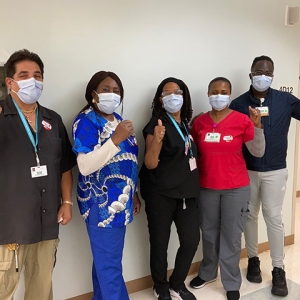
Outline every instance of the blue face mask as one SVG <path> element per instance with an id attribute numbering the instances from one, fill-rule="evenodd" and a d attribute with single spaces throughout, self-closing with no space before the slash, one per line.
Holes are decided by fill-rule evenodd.
<path id="1" fill-rule="evenodd" d="M 220 111 L 227 107 L 229 103 L 229 100 L 230 96 L 228 95 L 223 95 L 219 94 L 217 95 L 213 95 L 209 96 L 209 102 L 212 107 L 213 108 L 218 111 Z"/>
<path id="2" fill-rule="evenodd" d="M 41 95 L 43 87 L 43 82 L 37 80 L 32 77 L 32 78 L 24 80 L 16 81 L 12 79 L 14 81 L 18 84 L 19 88 L 20 88 L 18 92 L 13 91 L 12 89 L 11 91 L 18 95 L 18 96 L 23 103 L 28 104 L 32 104 L 36 102 L 39 98 Z"/>
<path id="3" fill-rule="evenodd" d="M 121 99 L 120 95 L 113 93 L 99 93 L 101 94 L 97 94 L 99 99 L 99 103 L 97 103 L 98 107 L 100 111 L 105 113 L 106 114 L 112 114 L 120 104 L 120 99 Z"/>
<path id="4" fill-rule="evenodd" d="M 164 96 L 162 99 L 164 109 L 168 112 L 170 113 L 174 113 L 178 112 L 181 108 L 183 104 L 183 96 L 181 95 L 172 94 L 170 95 Z"/>
<path id="5" fill-rule="evenodd" d="M 257 76 L 253 76 L 252 79 L 252 85 L 256 91 L 263 92 L 267 90 L 271 85 L 272 81 L 273 78 L 269 76 L 261 75 Z"/>

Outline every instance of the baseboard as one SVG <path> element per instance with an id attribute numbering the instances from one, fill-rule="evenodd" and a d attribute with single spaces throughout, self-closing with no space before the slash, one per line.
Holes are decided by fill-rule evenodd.
<path id="1" fill-rule="evenodd" d="M 126 286 L 129 294 L 137 292 L 141 290 L 149 288 L 153 286 L 153 283 L 150 275 L 148 276 L 147 276 L 130 281 L 126 282 Z M 85 294 L 79 296 L 67 299 L 66 300 L 92 300 L 93 292 Z M 198 267 L 199 269 L 200 262 L 196 262 L 191 265 L 188 276 L 189 275 L 196 274 L 198 271 Z M 261 253 L 269 250 L 269 242 L 265 242 L 258 245 L 258 252 Z M 285 246 L 288 246 L 294 244 L 294 238 L 295 238 L 294 234 L 285 237 Z M 241 252 L 241 258 L 246 258 L 247 256 L 247 252 L 245 248 L 243 248 Z M 168 271 L 168 277 L 172 273 L 172 269 Z"/>
<path id="2" fill-rule="evenodd" d="M 261 253 L 270 250 L 268 241 L 263 243 L 260 243 L 258 246 L 258 253 Z M 285 237 L 285 246 L 288 246 L 294 244 L 294 240 L 295 236 L 293 233 L 292 235 L 286 236 Z M 241 252 L 241 258 L 243 258 L 247 257 L 247 253 L 246 248 L 243 248 Z"/>
<path id="3" fill-rule="evenodd" d="M 91 300 L 93 296 L 93 292 L 92 292 L 78 296 L 66 299 L 67 300 Z"/>

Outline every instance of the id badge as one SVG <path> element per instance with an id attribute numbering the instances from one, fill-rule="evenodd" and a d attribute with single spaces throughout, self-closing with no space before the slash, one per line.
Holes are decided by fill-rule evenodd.
<path id="1" fill-rule="evenodd" d="M 233 140 L 233 136 L 231 135 L 227 135 L 229 136 L 224 136 L 223 139 L 224 141 L 229 142 Z"/>
<path id="2" fill-rule="evenodd" d="M 269 116 L 269 110 L 268 106 L 263 106 L 261 107 L 256 107 L 260 112 L 261 116 Z"/>
<path id="3" fill-rule="evenodd" d="M 203 141 L 208 142 L 214 142 L 218 143 L 220 142 L 220 138 L 221 134 L 219 133 L 214 132 L 212 133 L 207 133 L 205 137 L 205 140 Z"/>
<path id="4" fill-rule="evenodd" d="M 47 170 L 47 166 L 45 165 L 41 166 L 39 166 L 31 167 L 31 176 L 32 178 L 43 177 L 48 175 Z"/>
<path id="5" fill-rule="evenodd" d="M 189 159 L 190 170 L 192 171 L 196 169 L 197 168 L 196 159 L 193 157 Z"/>

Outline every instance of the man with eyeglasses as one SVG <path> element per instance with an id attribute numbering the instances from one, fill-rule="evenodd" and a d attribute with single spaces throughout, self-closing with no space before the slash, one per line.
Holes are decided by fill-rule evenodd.
<path id="1" fill-rule="evenodd" d="M 264 128 L 266 143 L 265 153 L 263 157 L 259 158 L 252 156 L 245 146 L 243 151 L 246 162 L 251 184 L 251 196 L 249 206 L 249 213 L 245 228 L 245 237 L 249 260 L 248 261 L 247 277 L 248 281 L 258 283 L 262 282 L 260 266 L 260 261 L 258 257 L 258 216 L 261 204 L 264 218 L 266 224 L 273 269 L 272 274 L 272 294 L 279 296 L 286 296 L 288 293 L 283 261 L 284 257 L 284 230 L 282 216 L 282 208 L 288 174 L 286 167 L 287 143 L 287 138 L 290 122 L 292 117 L 300 121 L 300 103 L 299 99 L 289 93 L 280 91 L 270 88 L 273 78 L 274 64 L 271 58 L 267 56 L 262 56 L 254 58 L 249 76 L 252 84 L 249 90 L 231 102 L 230 108 L 245 114 L 249 115 L 249 111 L 248 107 L 258 108 L 261 112 L 261 122 Z"/>

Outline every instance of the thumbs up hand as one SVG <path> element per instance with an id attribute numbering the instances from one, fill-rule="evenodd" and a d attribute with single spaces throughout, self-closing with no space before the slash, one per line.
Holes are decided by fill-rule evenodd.
<path id="1" fill-rule="evenodd" d="M 165 135 L 165 126 L 162 125 L 162 122 L 159 118 L 158 120 L 158 124 L 159 125 L 155 126 L 154 131 L 154 138 L 158 144 L 159 143 L 163 140 L 163 139 Z"/>

